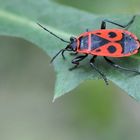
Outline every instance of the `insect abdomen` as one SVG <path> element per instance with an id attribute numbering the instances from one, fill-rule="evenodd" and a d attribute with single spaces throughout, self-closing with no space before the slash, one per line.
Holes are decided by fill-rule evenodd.
<path id="1" fill-rule="evenodd" d="M 124 33 L 123 35 L 123 39 L 119 42 L 121 45 L 123 49 L 122 53 L 125 55 L 125 54 L 132 53 L 136 50 L 138 49 L 138 45 L 139 45 L 137 41 L 137 40 L 134 39 L 131 35 Z"/>

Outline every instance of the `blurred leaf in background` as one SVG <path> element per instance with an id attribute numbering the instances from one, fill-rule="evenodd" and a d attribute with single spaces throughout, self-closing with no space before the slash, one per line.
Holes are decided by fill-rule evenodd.
<path id="1" fill-rule="evenodd" d="M 0 77 L 1 75 L 0 85 L 0 140 L 29 140 L 33 139 L 36 140 L 41 139 L 46 140 L 84 140 L 86 139 L 91 140 L 95 139 L 100 140 L 125 140 L 123 139 L 132 140 L 138 140 L 140 136 L 139 129 L 140 131 L 140 122 L 139 120 L 140 116 L 139 103 L 122 93 L 120 89 L 116 88 L 112 82 L 109 88 L 105 86 L 103 81 L 87 81 L 71 92 L 71 94 L 64 96 L 52 103 L 53 93 L 55 78 L 55 74 L 52 66 L 49 66 L 50 58 L 43 52 L 34 45 L 22 39 L 2 36 L 0 38 Z M 79 5 L 84 5 L 86 1 L 81 1 Z M 30 14 L 27 9 L 24 14 Z M 90 4 L 85 7 L 90 9 Z M 18 7 L 22 10 L 22 4 Z M 46 39 L 44 36 L 41 41 Z M 96 5 L 96 1 L 94 1 L 94 5 Z M 31 6 L 27 4 L 27 8 Z M 4 2 L 0 0 L 2 4 Z M 18 3 L 21 0 L 17 0 Z M 17 5 L 14 2 L 13 5 Z M 35 18 L 35 14 L 32 18 Z"/>
<path id="2" fill-rule="evenodd" d="M 127 13 L 131 14 L 135 14 L 140 12 L 139 9 L 140 1 L 138 0 L 132 0 L 134 1 L 128 0 L 105 0 L 107 1 L 99 0 L 86 0 L 80 1 L 82 0 L 75 0 L 77 1 L 73 0 L 69 1 L 70 0 L 53 0 L 59 3 L 63 4 L 67 6 L 69 6 L 80 9 L 81 10 L 87 11 L 92 13 L 101 14 L 99 15 L 108 14 L 106 15 L 111 14 L 129 14 Z"/>

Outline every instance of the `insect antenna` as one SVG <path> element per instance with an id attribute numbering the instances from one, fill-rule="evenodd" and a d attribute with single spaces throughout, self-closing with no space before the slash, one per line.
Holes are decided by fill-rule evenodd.
<path id="1" fill-rule="evenodd" d="M 66 43 L 70 43 L 71 42 L 67 41 L 53 33 L 53 32 L 50 31 L 39 23 L 37 23 L 38 25 L 46 31 L 48 32 L 57 38 Z"/>

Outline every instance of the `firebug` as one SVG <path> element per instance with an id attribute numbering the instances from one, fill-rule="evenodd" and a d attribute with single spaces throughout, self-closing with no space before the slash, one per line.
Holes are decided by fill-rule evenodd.
<path id="1" fill-rule="evenodd" d="M 114 62 L 107 57 L 117 57 L 115 58 L 129 56 L 133 55 L 137 53 L 140 47 L 140 42 L 138 38 L 132 33 L 128 31 L 127 30 L 130 25 L 134 22 L 136 16 L 133 16 L 131 20 L 125 25 L 122 25 L 112 21 L 106 19 L 102 21 L 101 26 L 102 27 L 98 30 L 87 31 L 81 34 L 77 37 L 70 37 L 70 41 L 67 41 L 50 31 L 46 28 L 41 25 L 42 24 L 37 23 L 38 25 L 51 34 L 62 41 L 68 43 L 66 47 L 62 49 L 52 58 L 51 62 L 61 53 L 62 56 L 65 60 L 64 52 L 67 51 L 72 51 L 74 55 L 78 55 L 72 60 L 73 65 L 75 66 L 69 69 L 70 70 L 76 69 L 79 64 L 79 62 L 86 58 L 89 54 L 93 56 L 90 61 L 90 63 L 91 67 L 95 69 L 102 77 L 107 85 L 108 85 L 108 81 L 106 77 L 97 67 L 94 63 L 97 56 L 103 56 L 107 63 L 116 68 L 136 73 L 136 74 L 140 74 L 140 72 L 136 70 L 126 68 L 119 65 Z M 106 29 L 106 23 L 110 23 L 120 27 L 123 29 L 116 29 L 118 28 L 112 29 Z"/>

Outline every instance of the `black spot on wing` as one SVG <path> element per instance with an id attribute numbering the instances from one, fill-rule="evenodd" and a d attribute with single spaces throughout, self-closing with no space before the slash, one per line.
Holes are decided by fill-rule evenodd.
<path id="1" fill-rule="evenodd" d="M 96 33 L 97 35 L 101 35 L 101 33 L 99 32 Z"/>
<path id="2" fill-rule="evenodd" d="M 113 38 L 117 36 L 118 35 L 114 32 L 109 32 L 108 35 L 110 38 Z"/>
<path id="3" fill-rule="evenodd" d="M 97 49 L 96 52 L 100 52 L 101 50 L 102 49 Z"/>
<path id="4" fill-rule="evenodd" d="M 107 48 L 107 49 L 109 52 L 110 53 L 115 53 L 117 49 L 116 48 L 116 47 L 112 45 Z"/>

